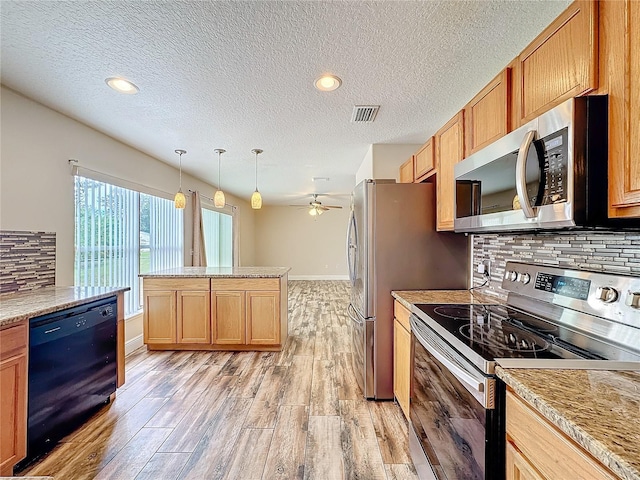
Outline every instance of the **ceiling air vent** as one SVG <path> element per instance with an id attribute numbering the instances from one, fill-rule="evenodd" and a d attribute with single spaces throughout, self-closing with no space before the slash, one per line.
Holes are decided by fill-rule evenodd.
<path id="1" fill-rule="evenodd" d="M 358 123 L 370 123 L 374 121 L 380 107 L 379 105 L 355 105 L 354 108 L 351 121 Z"/>

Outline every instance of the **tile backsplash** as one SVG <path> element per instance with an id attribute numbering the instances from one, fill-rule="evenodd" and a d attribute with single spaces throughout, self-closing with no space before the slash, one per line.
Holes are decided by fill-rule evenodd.
<path id="1" fill-rule="evenodd" d="M 0 235 L 0 294 L 5 294 L 28 290 L 32 290 L 46 286 L 55 286 L 56 248 L 56 234 L 44 232 L 26 232 L 1 230 Z"/>
<path id="2" fill-rule="evenodd" d="M 610 273 L 640 276 L 640 232 L 613 232 L 574 231 L 565 233 L 540 233 L 533 235 L 511 234 L 479 234 L 473 236 L 473 263 L 474 267 L 473 280 L 474 286 L 480 286 L 484 281 L 482 275 L 476 272 L 476 267 L 482 260 L 490 260 L 491 279 L 489 285 L 482 289 L 483 292 L 505 298 L 507 293 L 501 288 L 506 262 L 510 260 L 531 263 Z"/>

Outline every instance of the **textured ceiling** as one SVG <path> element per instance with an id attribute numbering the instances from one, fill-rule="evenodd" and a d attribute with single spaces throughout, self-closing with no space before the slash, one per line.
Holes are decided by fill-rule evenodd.
<path id="1" fill-rule="evenodd" d="M 188 150 L 182 165 L 187 172 L 217 185 L 217 160 L 213 148 L 226 148 L 222 161 L 223 189 L 248 199 L 254 187 L 254 160 L 251 148 L 264 148 L 259 160 L 259 186 L 266 204 L 287 203 L 305 193 L 348 193 L 370 143 L 423 143 L 511 60 L 568 5 L 568 1 L 491 0 L 479 1 L 257 1 L 253 2 L 157 1 L 1 1 L 1 83 L 161 160 L 177 166 L 176 147 Z M 374 124 L 354 124 L 349 121 L 355 104 L 382 105 Z M 104 79 L 122 75 L 140 86 L 139 95 L 121 95 L 107 88 Z M 335 92 L 321 93 L 313 88 L 313 80 L 324 72 L 340 76 L 344 85 Z M 332 181 L 313 184 L 311 177 L 330 177 Z"/>

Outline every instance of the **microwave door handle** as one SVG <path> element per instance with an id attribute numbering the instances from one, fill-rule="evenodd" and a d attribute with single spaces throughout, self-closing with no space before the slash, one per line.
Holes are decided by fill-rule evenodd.
<path id="1" fill-rule="evenodd" d="M 529 150 L 534 140 L 536 132 L 532 130 L 526 133 L 525 137 L 519 149 L 516 164 L 516 189 L 520 204 L 526 218 L 535 218 L 536 214 L 530 203 L 526 184 L 526 161 Z"/>

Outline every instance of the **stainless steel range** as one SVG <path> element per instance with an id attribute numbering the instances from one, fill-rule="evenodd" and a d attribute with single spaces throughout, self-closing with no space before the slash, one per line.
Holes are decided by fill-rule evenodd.
<path id="1" fill-rule="evenodd" d="M 504 458 L 504 384 L 494 376 L 495 365 L 516 368 L 574 368 L 620 370 L 640 370 L 640 278 L 508 262 L 501 287 L 509 292 L 506 305 L 460 304 L 416 305 L 411 319 L 414 349 L 413 387 L 410 409 L 411 434 L 410 439 L 411 454 L 421 479 L 503 479 L 505 475 Z"/>

